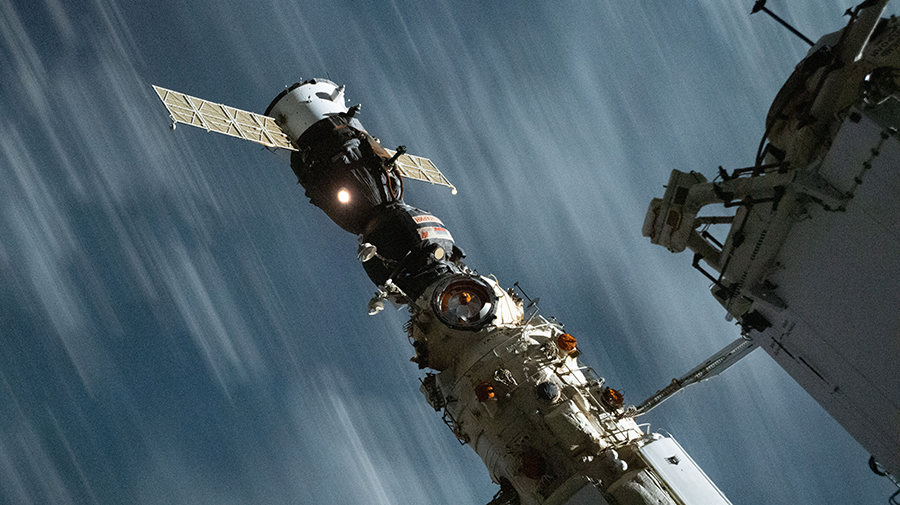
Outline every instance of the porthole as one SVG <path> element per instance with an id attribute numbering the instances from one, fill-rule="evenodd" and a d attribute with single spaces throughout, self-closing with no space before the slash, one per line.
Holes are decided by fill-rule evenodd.
<path id="1" fill-rule="evenodd" d="M 435 313 L 441 322 L 454 329 L 477 330 L 493 320 L 497 299 L 490 285 L 478 278 L 465 275 L 454 275 L 441 283 L 436 289 L 432 299 L 432 305 Z"/>

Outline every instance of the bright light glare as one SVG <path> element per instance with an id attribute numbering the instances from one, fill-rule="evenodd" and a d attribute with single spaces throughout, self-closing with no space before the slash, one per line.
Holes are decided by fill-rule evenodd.
<path id="1" fill-rule="evenodd" d="M 344 204 L 349 203 L 350 199 L 350 195 L 348 191 L 344 189 L 342 189 L 338 192 L 337 197 L 339 202 Z"/>

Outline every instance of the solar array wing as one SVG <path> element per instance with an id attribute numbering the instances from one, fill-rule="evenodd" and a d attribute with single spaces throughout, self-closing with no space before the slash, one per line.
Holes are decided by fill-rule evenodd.
<path id="1" fill-rule="evenodd" d="M 215 103 L 153 85 L 154 89 L 168 110 L 174 123 L 183 123 L 262 144 L 269 147 L 281 148 L 296 151 L 286 133 L 278 126 L 273 118 Z"/>
<path id="2" fill-rule="evenodd" d="M 446 186 L 450 188 L 455 195 L 456 189 L 434 164 L 432 161 L 426 158 L 407 154 L 401 154 L 395 162 L 395 166 L 398 173 L 404 177 L 408 178 Z M 393 157 L 397 151 L 386 149 L 389 155 Z"/>
<path id="3" fill-rule="evenodd" d="M 153 88 L 169 112 L 174 123 L 183 123 L 262 144 L 269 147 L 297 150 L 291 143 L 289 137 L 278 125 L 273 118 L 201 99 L 153 85 Z M 455 195 L 456 189 L 434 164 L 430 159 L 404 153 L 395 160 L 395 168 L 401 176 L 408 178 L 446 186 L 452 189 Z M 387 149 L 388 153 L 393 156 L 395 151 Z"/>

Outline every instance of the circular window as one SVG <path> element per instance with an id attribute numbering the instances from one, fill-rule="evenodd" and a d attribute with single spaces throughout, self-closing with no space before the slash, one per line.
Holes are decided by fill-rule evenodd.
<path id="1" fill-rule="evenodd" d="M 432 305 L 435 313 L 442 322 L 451 328 L 467 330 L 477 330 L 492 320 L 497 300 L 490 285 L 478 278 L 462 275 L 454 275 L 437 286 L 433 296 Z"/>

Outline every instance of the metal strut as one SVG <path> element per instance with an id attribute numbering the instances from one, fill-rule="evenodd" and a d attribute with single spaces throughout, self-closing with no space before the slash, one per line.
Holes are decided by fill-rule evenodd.
<path id="1" fill-rule="evenodd" d="M 758 345 L 752 340 L 742 336 L 680 378 L 673 379 L 668 386 L 660 390 L 636 407 L 633 415 L 638 416 L 646 413 L 664 401 L 688 386 L 711 378 L 719 374 L 755 349 Z"/>
<path id="2" fill-rule="evenodd" d="M 815 43 L 792 26 L 765 7 L 766 0 L 757 0 L 751 11 L 751 15 L 761 11 L 766 13 L 812 47 Z"/>

